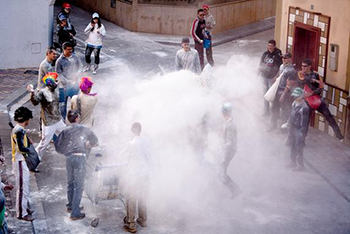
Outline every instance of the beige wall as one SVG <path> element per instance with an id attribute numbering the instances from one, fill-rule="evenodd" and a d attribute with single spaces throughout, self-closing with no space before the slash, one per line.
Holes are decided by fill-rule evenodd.
<path id="1" fill-rule="evenodd" d="M 139 4 L 137 0 L 134 0 L 133 5 L 128 4 L 117 1 L 116 9 L 110 8 L 110 0 L 75 0 L 78 6 L 89 11 L 97 11 L 102 17 L 115 23 L 129 30 L 133 31 L 153 33 L 179 35 L 189 35 L 192 23 L 196 17 L 197 9 L 203 5 L 203 1 L 199 1 L 198 5 L 184 6 L 169 5 L 147 4 Z M 275 15 L 275 10 L 276 0 L 239 0 L 222 4 L 211 5 L 211 11 L 216 19 L 217 23 L 214 33 L 220 32 L 264 19 Z M 208 0 L 204 3 L 211 3 Z"/>
<path id="2" fill-rule="evenodd" d="M 286 50 L 286 46 L 288 22 L 288 18 L 289 6 L 298 7 L 304 10 L 312 12 L 317 12 L 331 17 L 330 30 L 328 42 L 328 60 L 329 58 L 330 43 L 339 45 L 339 50 L 338 71 L 334 72 L 329 69 L 327 64 L 326 79 L 327 83 L 348 91 L 350 89 L 346 85 L 347 66 L 348 61 L 350 28 L 350 0 L 338 0 L 334 1 L 330 4 L 330 0 L 279 0 L 276 7 L 281 11 L 277 11 L 276 19 L 275 36 L 279 47 L 284 51 Z M 311 5 L 314 5 L 314 9 L 311 11 Z"/>

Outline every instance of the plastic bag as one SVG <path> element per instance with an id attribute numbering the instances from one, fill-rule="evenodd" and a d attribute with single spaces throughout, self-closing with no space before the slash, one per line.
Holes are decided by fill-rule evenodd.
<path id="1" fill-rule="evenodd" d="M 276 80 L 271 86 L 264 96 L 265 100 L 269 102 L 273 102 L 275 98 L 278 88 L 281 78 L 281 76 L 279 76 Z"/>

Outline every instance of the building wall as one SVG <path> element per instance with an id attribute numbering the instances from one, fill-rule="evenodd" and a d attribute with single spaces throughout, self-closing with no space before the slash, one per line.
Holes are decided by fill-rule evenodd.
<path id="1" fill-rule="evenodd" d="M 0 46 L 0 69 L 4 69 L 26 67 L 37 67 L 45 57 L 46 48 L 51 44 L 52 37 L 53 7 L 54 1 L 50 0 L 14 0 L 8 1 L 4 0 L 0 0 L 0 5 L 5 8 L 1 9 L 0 20 L 1 41 Z"/>
<path id="2" fill-rule="evenodd" d="M 342 132 L 345 136 L 345 143 L 350 144 L 349 100 L 348 102 L 350 75 L 350 47 L 350 14 L 342 14 L 339 12 L 350 12 L 350 1 L 346 0 L 333 1 L 330 5 L 328 0 L 320 0 L 316 1 L 308 0 L 282 0 L 277 2 L 276 9 L 276 15 L 275 38 L 279 47 L 284 51 L 288 51 L 292 52 L 294 22 L 298 22 L 314 26 L 321 29 L 318 70 L 320 76 L 324 76 L 326 83 L 322 96 L 327 104 L 329 109 L 339 126 Z M 333 72 L 329 67 L 330 43 L 339 45 L 338 70 Z M 316 112 L 314 121 L 315 127 L 333 136 L 335 136 L 332 129 L 322 115 Z"/>
<path id="3" fill-rule="evenodd" d="M 278 15 L 280 16 L 276 16 L 276 22 L 275 33 L 278 45 L 284 52 L 286 49 L 286 40 L 288 31 L 288 18 L 289 6 L 298 7 L 302 10 L 319 13 L 328 16 L 331 18 L 328 44 L 332 43 L 339 45 L 340 51 L 338 62 L 338 71 L 336 72 L 331 71 L 327 66 L 326 75 L 326 82 L 329 84 L 348 91 L 349 87 L 346 84 L 347 63 L 348 59 L 350 27 L 350 14 L 344 14 L 341 12 L 350 12 L 350 1 L 346 0 L 342 0 L 332 1 L 331 5 L 328 0 L 281 0 L 277 1 Z M 312 11 L 310 6 L 313 5 L 314 9 Z M 330 47 L 328 46 L 328 52 Z"/>
<path id="4" fill-rule="evenodd" d="M 110 0 L 76 0 L 76 4 L 80 7 L 89 11 L 98 11 L 102 17 L 132 31 L 152 33 L 178 35 L 189 35 L 190 29 L 193 21 L 196 17 L 197 13 L 197 9 L 203 5 L 202 1 L 192 5 L 177 5 L 141 4 L 134 0 L 132 5 L 116 1 L 117 5 L 115 9 L 110 7 Z M 217 23 L 214 33 L 220 32 L 264 19 L 275 15 L 275 10 L 276 0 L 239 0 L 221 4 L 211 5 L 211 12 L 216 19 Z"/>

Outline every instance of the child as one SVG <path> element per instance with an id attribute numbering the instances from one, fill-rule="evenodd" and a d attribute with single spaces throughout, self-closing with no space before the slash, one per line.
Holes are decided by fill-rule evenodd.
<path id="1" fill-rule="evenodd" d="M 302 89 L 298 87 L 294 89 L 293 93 L 291 94 L 295 99 L 292 105 L 292 111 L 288 121 L 288 125 L 290 126 L 289 132 L 289 136 L 291 145 L 291 163 L 286 167 L 294 168 L 294 171 L 304 171 L 303 154 L 303 150 L 305 143 L 305 139 L 308 131 L 309 119 L 309 108 L 304 99 L 303 98 L 304 93 Z"/>
<path id="2" fill-rule="evenodd" d="M 31 140 L 27 137 L 26 133 L 25 128 L 33 117 L 31 112 L 28 108 L 24 107 L 19 107 L 15 112 L 14 119 L 17 123 L 17 124 L 12 131 L 11 141 L 12 147 L 12 159 L 14 167 L 16 182 L 16 212 L 17 218 L 23 220 L 28 221 L 32 221 L 35 219 L 31 216 L 34 211 L 30 210 L 29 199 L 29 170 L 25 161 L 25 157 L 29 152 L 29 145 L 31 144 Z"/>

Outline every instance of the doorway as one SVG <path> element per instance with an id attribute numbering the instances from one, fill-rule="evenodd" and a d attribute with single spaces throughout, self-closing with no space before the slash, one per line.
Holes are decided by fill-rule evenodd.
<path id="1" fill-rule="evenodd" d="M 293 50 L 292 55 L 293 53 L 293 61 L 296 65 L 296 70 L 301 70 L 301 64 L 303 59 L 308 58 L 312 60 L 313 64 L 312 69 L 317 72 L 318 69 L 319 55 L 320 37 L 321 29 L 308 25 L 297 22 L 295 22 L 294 27 Z"/>

